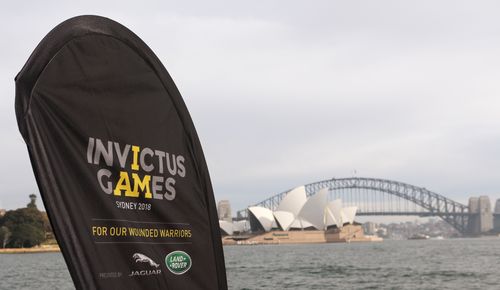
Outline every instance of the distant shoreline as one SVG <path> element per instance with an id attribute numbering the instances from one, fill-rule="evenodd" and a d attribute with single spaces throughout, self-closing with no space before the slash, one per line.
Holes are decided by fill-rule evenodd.
<path id="1" fill-rule="evenodd" d="M 32 253 L 45 253 L 60 252 L 60 250 L 59 246 L 55 245 L 51 245 L 49 246 L 42 246 L 30 248 L 8 248 L 0 249 L 0 254 L 22 254 L 27 253 L 25 254 Z"/>

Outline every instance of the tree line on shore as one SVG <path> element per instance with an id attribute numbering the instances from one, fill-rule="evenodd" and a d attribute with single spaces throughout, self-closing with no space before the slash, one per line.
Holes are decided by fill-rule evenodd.
<path id="1" fill-rule="evenodd" d="M 48 240 L 53 238 L 51 226 L 46 213 L 39 211 L 36 205 L 36 196 L 32 194 L 30 197 L 31 200 L 27 207 L 14 210 L 7 211 L 4 216 L 0 216 L 0 248 L 29 248 L 39 245 Z"/>

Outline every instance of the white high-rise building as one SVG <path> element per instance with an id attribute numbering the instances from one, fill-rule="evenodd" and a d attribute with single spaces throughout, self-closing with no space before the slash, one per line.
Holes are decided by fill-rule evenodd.
<path id="1" fill-rule="evenodd" d="M 226 222 L 232 223 L 232 217 L 231 208 L 229 200 L 222 200 L 220 201 L 219 201 L 217 209 L 218 213 L 219 220 L 228 221 Z"/>

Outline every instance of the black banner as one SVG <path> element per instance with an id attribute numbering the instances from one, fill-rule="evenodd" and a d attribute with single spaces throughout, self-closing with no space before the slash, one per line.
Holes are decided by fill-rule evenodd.
<path id="1" fill-rule="evenodd" d="M 182 98 L 169 74 L 151 50 L 134 34 L 122 25 L 106 18 L 95 16 L 81 16 L 67 20 L 52 30 L 40 43 L 16 78 L 16 111 L 19 128 L 27 144 L 33 168 L 45 207 L 73 280 L 77 289 L 227 289 L 223 253 L 212 187 L 203 153 L 193 124 Z"/>

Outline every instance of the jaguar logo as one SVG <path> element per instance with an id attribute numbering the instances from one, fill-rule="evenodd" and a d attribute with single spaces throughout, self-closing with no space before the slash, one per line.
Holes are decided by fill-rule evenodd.
<path id="1" fill-rule="evenodd" d="M 160 265 L 156 263 L 150 258 L 143 254 L 139 253 L 135 253 L 134 255 L 133 253 L 133 259 L 134 259 L 136 263 L 147 263 L 151 266 L 157 268 L 160 266 Z"/>

